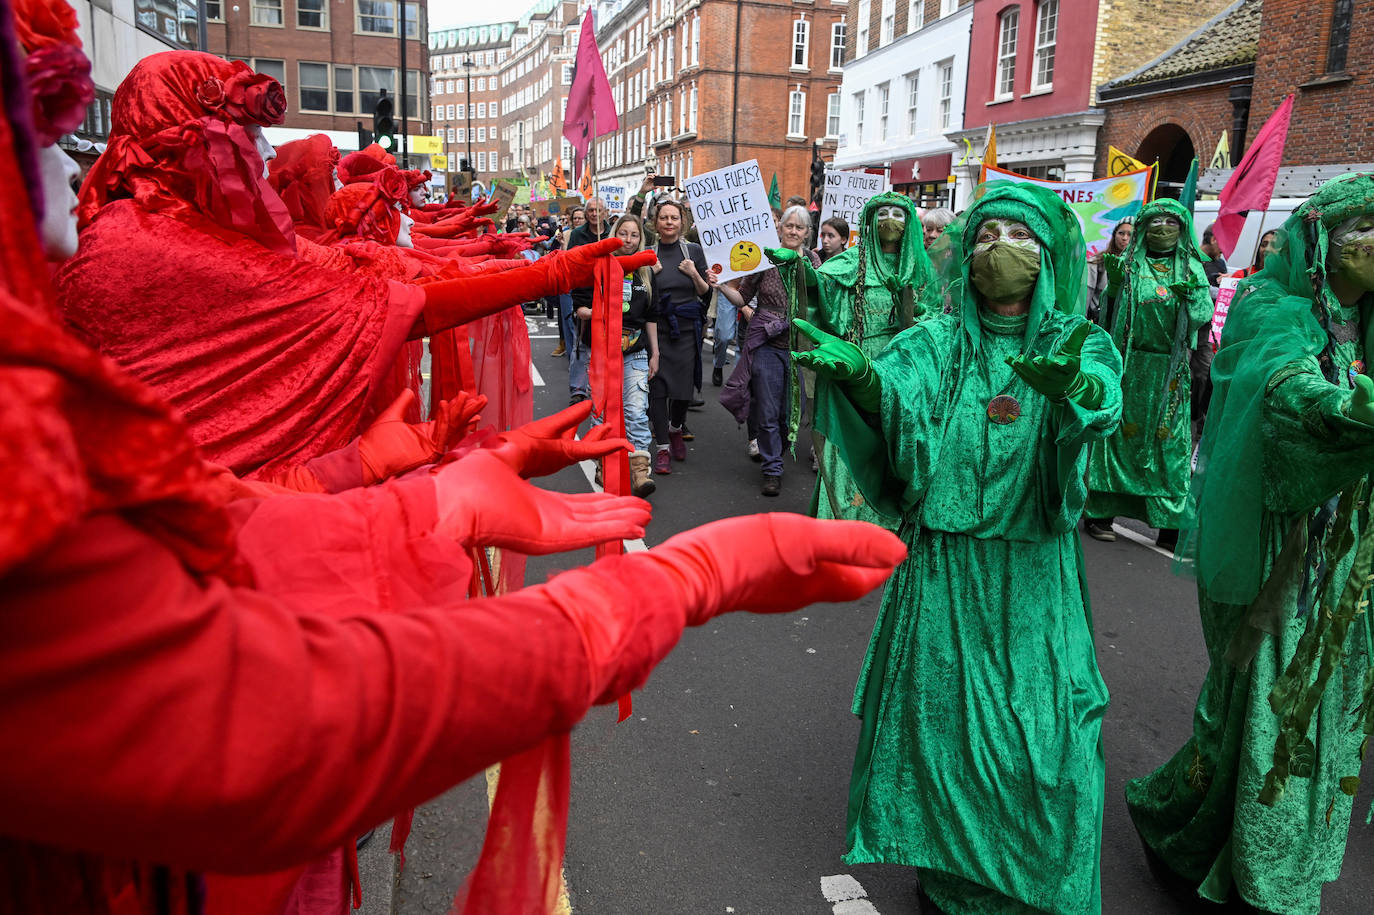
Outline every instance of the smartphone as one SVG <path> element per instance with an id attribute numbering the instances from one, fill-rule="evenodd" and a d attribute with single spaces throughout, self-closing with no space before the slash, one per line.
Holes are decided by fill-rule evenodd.
<path id="1" fill-rule="evenodd" d="M 653 181 L 654 187 L 675 187 L 677 183 L 675 176 L 665 175 L 655 175 Z"/>

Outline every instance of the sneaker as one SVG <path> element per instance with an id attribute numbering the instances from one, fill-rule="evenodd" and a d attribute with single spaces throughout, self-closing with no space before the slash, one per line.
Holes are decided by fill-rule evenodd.
<path id="1" fill-rule="evenodd" d="M 712 382 L 713 386 L 718 388 L 722 386 L 723 382 L 723 367 L 714 367 L 712 374 Z"/>
<path id="2" fill-rule="evenodd" d="M 687 454 L 686 444 L 682 429 L 672 429 L 671 426 L 669 432 L 671 459 L 679 461 L 685 461 Z"/>
<path id="3" fill-rule="evenodd" d="M 684 441 L 692 441 L 696 438 L 694 434 L 684 421 L 682 428 L 682 434 Z"/>
<path id="4" fill-rule="evenodd" d="M 577 393 L 570 396 L 569 406 L 574 406 L 589 399 L 589 395 L 581 393 Z"/>
<path id="5" fill-rule="evenodd" d="M 689 410 L 698 411 L 702 409 L 705 405 L 705 400 L 700 395 L 700 391 L 694 393 L 689 404 Z"/>
<path id="6" fill-rule="evenodd" d="M 671 457 L 669 448 L 661 448 L 656 449 L 653 462 L 653 469 L 654 473 L 662 475 L 671 474 Z"/>
<path id="7" fill-rule="evenodd" d="M 566 347 L 564 341 L 560 340 L 556 347 L 551 351 L 550 355 L 554 357 L 560 357 L 566 355 Z"/>
<path id="8" fill-rule="evenodd" d="M 1093 539 L 1104 542 L 1114 542 L 1118 539 L 1112 527 L 1113 519 L 1084 519 L 1084 531 Z"/>
<path id="9" fill-rule="evenodd" d="M 781 483 L 781 477 L 778 475 L 764 475 L 763 482 L 761 488 L 762 495 L 770 497 L 775 497 L 780 495 Z"/>
<path id="10" fill-rule="evenodd" d="M 758 445 L 757 439 L 750 439 L 748 444 L 747 453 L 750 459 L 756 462 L 761 462 L 762 460 Z"/>

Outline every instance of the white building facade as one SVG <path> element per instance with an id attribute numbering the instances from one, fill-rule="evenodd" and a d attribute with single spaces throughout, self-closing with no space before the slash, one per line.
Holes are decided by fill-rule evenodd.
<path id="1" fill-rule="evenodd" d="M 860 29 L 856 34 L 852 59 L 845 62 L 839 98 L 839 141 L 832 167 L 846 169 L 885 169 L 893 189 L 911 195 L 922 207 L 943 206 L 962 208 L 970 190 L 966 182 L 948 183 L 963 152 L 945 134 L 962 129 L 973 10 L 971 2 L 960 5 L 928 0 L 943 5 L 938 18 L 924 14 L 925 3 L 915 0 L 908 9 L 908 20 L 917 26 L 898 37 L 883 17 L 879 30 Z M 871 0 L 859 0 L 858 19 L 864 21 Z"/>

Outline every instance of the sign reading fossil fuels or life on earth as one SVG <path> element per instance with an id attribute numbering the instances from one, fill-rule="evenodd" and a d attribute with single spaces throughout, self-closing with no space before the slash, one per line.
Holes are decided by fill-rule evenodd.
<path id="1" fill-rule="evenodd" d="M 821 212 L 821 222 L 837 216 L 846 220 L 850 227 L 850 233 L 847 245 L 852 246 L 858 242 L 860 227 L 860 219 L 863 209 L 871 198 L 887 189 L 885 176 L 859 171 L 851 171 L 826 169 Z"/>
<path id="2" fill-rule="evenodd" d="M 683 183 L 708 267 L 719 272 L 722 281 L 769 269 L 771 264 L 764 254 L 764 249 L 780 245 L 767 195 L 767 188 L 756 160 L 747 161 L 696 176 Z"/>

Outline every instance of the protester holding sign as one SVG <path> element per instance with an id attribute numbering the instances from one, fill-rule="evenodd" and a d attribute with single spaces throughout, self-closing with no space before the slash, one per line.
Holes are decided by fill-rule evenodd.
<path id="1" fill-rule="evenodd" d="M 748 161 L 700 175 L 686 181 L 685 188 L 707 264 L 723 281 L 770 269 L 763 252 L 779 245 L 779 238 L 757 160 Z"/>

